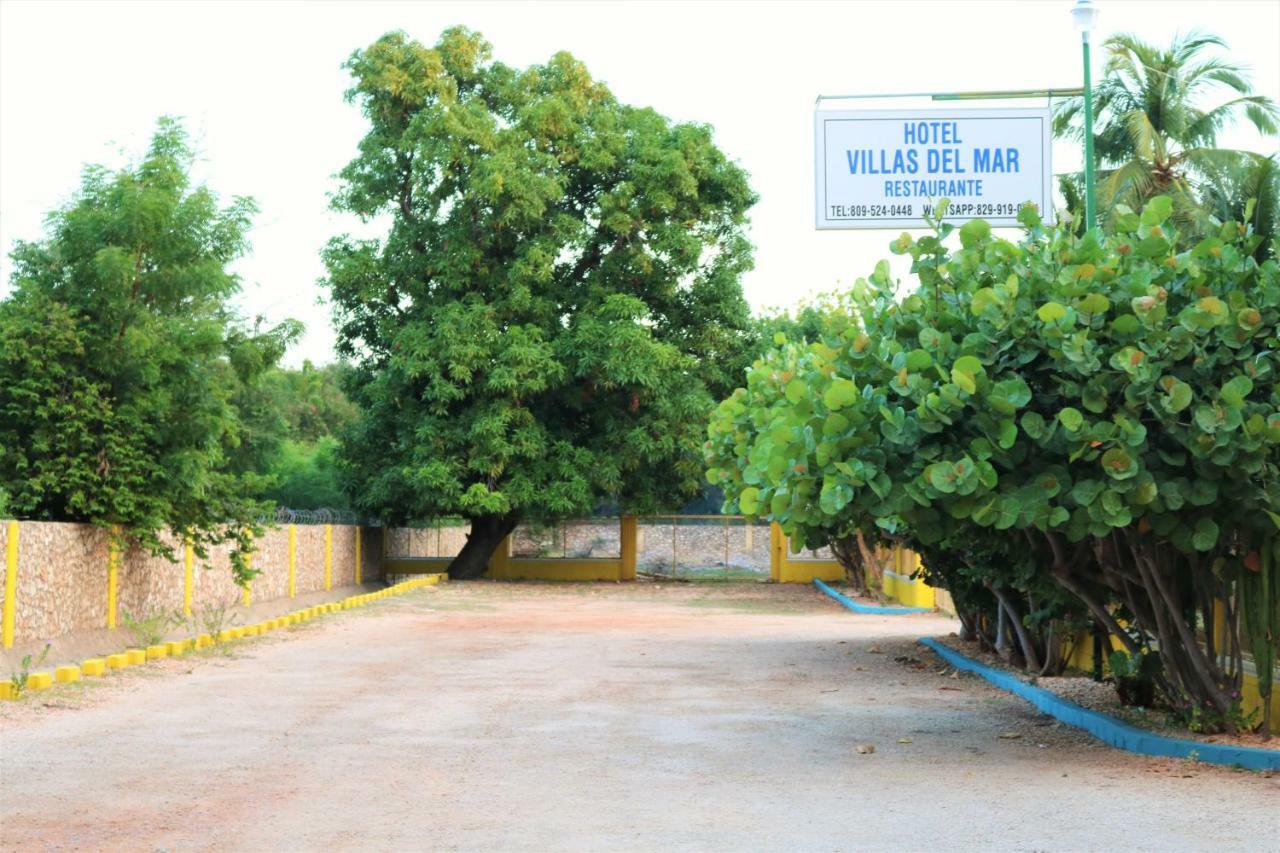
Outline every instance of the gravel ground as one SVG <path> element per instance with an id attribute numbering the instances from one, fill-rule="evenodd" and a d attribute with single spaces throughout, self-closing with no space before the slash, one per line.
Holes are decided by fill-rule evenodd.
<path id="1" fill-rule="evenodd" d="M 1280 737 L 1265 739 L 1258 735 L 1250 734 L 1235 736 L 1224 734 L 1203 734 L 1189 731 L 1179 722 L 1170 709 L 1158 707 L 1149 709 L 1122 706 L 1114 686 L 1109 682 L 1099 682 L 1082 674 L 1069 674 L 1064 676 L 1029 679 L 1020 671 L 1009 668 L 997 655 L 980 648 L 976 642 L 963 642 L 956 635 L 942 638 L 953 649 L 988 665 L 1006 670 L 1083 707 L 1113 716 L 1137 727 L 1166 736 L 1234 746 L 1280 750 Z"/>
<path id="2" fill-rule="evenodd" d="M 855 616 L 809 588 L 756 585 L 547 585 L 474 583 L 430 589 L 246 643 L 230 655 L 172 661 L 0 705 L 0 847 L 7 850 L 897 850 L 1261 850 L 1271 841 L 1280 804 L 1280 777 L 1135 756 L 1105 747 L 971 676 L 955 677 L 913 638 L 952 631 L 954 623 L 936 616 Z"/>

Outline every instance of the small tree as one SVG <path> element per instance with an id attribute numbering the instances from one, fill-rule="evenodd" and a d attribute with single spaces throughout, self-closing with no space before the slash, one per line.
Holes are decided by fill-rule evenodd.
<path id="1" fill-rule="evenodd" d="M 605 498 L 634 510 L 667 506 L 698 493 L 701 467 L 697 453 L 704 416 L 745 363 L 750 320 L 739 282 L 752 257 L 742 228 L 753 196 L 744 172 L 716 149 L 707 126 L 673 123 L 652 110 L 625 106 L 566 52 L 522 71 L 490 60 L 490 45 L 474 32 L 451 28 L 430 48 L 393 32 L 353 55 L 348 65 L 356 81 L 348 97 L 361 105 L 370 125 L 357 157 L 343 171 L 336 207 L 368 219 L 387 216 L 391 226 L 383 240 L 334 239 L 325 253 L 341 352 L 356 364 L 347 389 L 364 416 L 342 451 L 350 492 L 357 507 L 393 522 L 449 515 L 471 519 L 471 537 L 449 569 L 452 577 L 478 577 L 498 544 L 522 518 L 548 520 L 590 513 Z"/>
<path id="2" fill-rule="evenodd" d="M 262 509 L 249 497 L 261 486 L 251 475 L 235 473 L 235 458 L 244 436 L 235 397 L 278 359 L 300 328 L 293 320 L 263 332 L 245 327 L 228 303 L 240 285 L 227 266 L 244 252 L 253 201 L 239 198 L 223 209 L 208 189 L 190 186 L 188 172 L 193 156 L 177 121 L 162 119 L 145 159 L 115 173 L 98 166 L 86 169 L 79 192 L 67 206 L 50 215 L 47 239 L 16 245 L 13 295 L 0 306 L 0 482 L 9 494 L 9 510 L 21 517 L 86 522 L 120 528 L 154 553 L 167 553 L 159 535 L 174 529 L 193 543 L 202 557 L 211 543 L 234 540 L 233 566 L 238 582 L 253 576 L 242 556 Z"/>

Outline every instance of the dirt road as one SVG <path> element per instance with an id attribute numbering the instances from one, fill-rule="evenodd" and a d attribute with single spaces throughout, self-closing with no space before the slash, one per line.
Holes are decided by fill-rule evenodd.
<path id="1" fill-rule="evenodd" d="M 0 845 L 11 850 L 814 850 L 1251 850 L 1276 842 L 1280 778 L 1129 755 L 1098 745 L 974 679 L 950 677 L 911 639 L 954 627 L 936 617 L 859 617 L 844 611 L 810 589 L 767 586 L 548 586 L 475 583 L 428 590 L 247 644 L 231 657 L 164 662 L 80 689 L 64 688 L 0 710 Z M 873 754 L 856 754 L 856 744 L 874 744 Z"/>

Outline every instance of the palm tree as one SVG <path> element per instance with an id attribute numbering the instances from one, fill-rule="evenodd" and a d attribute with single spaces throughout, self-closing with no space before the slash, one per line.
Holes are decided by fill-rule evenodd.
<path id="1" fill-rule="evenodd" d="M 1245 223 L 1251 226 L 1259 241 L 1253 253 L 1260 262 L 1274 255 L 1276 239 L 1280 232 L 1280 155 L 1265 156 L 1249 153 L 1230 166 L 1209 170 L 1200 186 L 1199 194 L 1204 221 L 1200 231 L 1215 232 L 1220 223 L 1230 221 Z"/>
<path id="2" fill-rule="evenodd" d="M 1176 38 L 1167 49 L 1150 45 L 1129 34 L 1114 35 L 1103 44 L 1108 56 L 1102 80 L 1095 89 L 1095 152 L 1100 164 L 1099 208 L 1104 211 L 1121 202 L 1136 210 L 1153 195 L 1168 194 L 1188 218 L 1198 205 L 1192 191 L 1205 177 L 1233 168 L 1246 152 L 1215 148 L 1217 134 L 1242 117 L 1265 135 L 1275 135 L 1280 129 L 1280 107 L 1266 96 L 1252 94 L 1246 67 L 1223 57 L 1204 57 L 1206 48 L 1227 48 L 1223 39 L 1196 31 Z M 1055 114 L 1054 134 L 1082 140 L 1083 100 L 1078 97 L 1061 102 Z M 1215 106 L 1205 106 L 1216 90 L 1229 96 Z"/>

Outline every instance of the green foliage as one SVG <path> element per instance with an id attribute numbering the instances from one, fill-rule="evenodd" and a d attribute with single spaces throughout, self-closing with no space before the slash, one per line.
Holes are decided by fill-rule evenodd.
<path id="1" fill-rule="evenodd" d="M 1126 706 L 1150 707 L 1154 700 L 1156 681 L 1162 670 L 1159 653 L 1144 651 L 1137 654 L 1131 654 L 1122 650 L 1116 650 L 1109 656 L 1108 663 L 1121 703 Z"/>
<path id="2" fill-rule="evenodd" d="M 772 346 L 779 345 L 787 341 L 800 342 L 819 340 L 831 313 L 842 310 L 844 300 L 837 294 L 824 294 L 813 300 L 804 302 L 794 309 L 768 309 L 754 320 L 757 343 L 752 356 L 758 355 Z"/>
<path id="3" fill-rule="evenodd" d="M 215 644 L 221 643 L 220 633 L 233 627 L 238 618 L 234 609 L 235 601 L 215 602 L 206 603 L 200 606 L 196 612 L 195 619 L 200 628 L 200 632 L 208 635 Z"/>
<path id="4" fill-rule="evenodd" d="M 313 443 L 325 438 L 339 435 L 355 423 L 359 413 L 342 389 L 342 381 L 351 369 L 344 363 L 327 364 L 317 367 L 307 360 L 300 369 L 276 368 L 268 371 L 263 377 L 259 387 L 270 401 L 272 410 L 284 420 L 287 437 L 299 442 Z"/>
<path id="5" fill-rule="evenodd" d="M 153 553 L 171 555 L 159 535 L 168 528 L 182 533 L 204 558 L 211 544 L 231 540 L 233 569 L 240 583 L 253 575 L 244 558 L 262 508 L 248 497 L 261 487 L 260 479 L 236 467 L 235 457 L 248 435 L 237 402 L 301 331 L 294 321 L 267 330 L 246 327 L 228 305 L 240 285 L 227 266 L 244 252 L 253 202 L 239 197 L 223 208 L 208 188 L 191 186 L 187 175 L 193 155 L 177 122 L 162 119 L 149 150 L 140 163 L 117 172 L 90 166 L 74 199 L 50 216 L 45 240 L 17 243 L 12 296 L 0 304 L 0 483 L 8 494 L 9 511 L 21 517 L 117 526 Z"/>
<path id="6" fill-rule="evenodd" d="M 1253 729 L 1260 715 L 1257 710 L 1246 712 L 1237 693 L 1228 710 L 1223 713 L 1207 707 L 1195 706 L 1184 710 L 1181 715 L 1182 722 L 1190 731 L 1198 733 L 1214 733 L 1226 730 L 1238 732 Z"/>
<path id="7" fill-rule="evenodd" d="M 9 682 L 11 686 L 11 695 L 13 699 L 18 699 L 26 689 L 29 682 L 31 668 L 41 666 L 48 655 L 52 645 L 47 642 L 37 659 L 30 654 L 24 655 L 21 660 L 18 670 L 11 672 Z"/>
<path id="8" fill-rule="evenodd" d="M 266 371 L 254 387 L 243 389 L 238 401 L 246 435 L 235 458 L 238 469 L 258 475 L 259 497 L 291 509 L 349 508 L 349 501 L 342 491 L 336 456 L 339 436 L 354 426 L 359 413 L 342 390 L 341 381 L 350 368 L 341 363 L 317 367 L 306 361 L 300 369 L 276 368 Z"/>
<path id="9" fill-rule="evenodd" d="M 1227 712 L 1239 673 L 1222 671 L 1193 643 L 1197 609 L 1228 593 L 1245 555 L 1275 537 L 1280 406 L 1275 347 L 1280 316 L 1280 273 L 1274 260 L 1259 264 L 1252 254 L 1260 239 L 1235 221 L 1181 252 L 1169 198 L 1156 198 L 1138 214 L 1118 206 L 1116 234 L 1075 237 L 1067 227 L 1047 231 L 1032 208 L 1022 210 L 1025 237 L 1015 244 L 969 222 L 960 232 L 961 249 L 948 250 L 949 224 L 916 241 L 905 234 L 891 248 L 911 256 L 919 287 L 900 301 L 883 262 L 849 294 L 851 311 L 832 315 L 820 341 L 782 345 L 765 354 L 712 416 L 707 447 L 708 479 L 726 490 L 726 509 L 778 520 L 797 548 L 852 532 L 893 537 L 935 554 L 941 548 L 960 554 L 973 581 L 988 588 L 1023 628 L 1033 621 L 1006 592 L 1012 588 L 1034 612 L 1056 597 L 1063 616 L 1082 606 L 1114 631 L 1115 623 L 1102 601 L 1113 600 L 1160 645 L 1167 675 L 1161 685 L 1175 701 Z"/>
<path id="10" fill-rule="evenodd" d="M 345 508 L 348 501 L 342 490 L 338 462 L 338 440 L 332 437 L 322 437 L 312 443 L 290 440 L 284 441 L 269 470 L 274 483 L 263 496 L 281 506 L 297 509 Z"/>
<path id="11" fill-rule="evenodd" d="M 186 622 L 181 612 L 158 611 L 147 616 L 139 617 L 122 607 L 120 613 L 125 626 L 133 636 L 135 645 L 145 647 L 158 644 L 162 641 L 169 630 Z"/>
<path id="12" fill-rule="evenodd" d="M 466 29 L 449 29 L 432 48 L 393 32 L 352 55 L 350 99 L 360 105 L 370 125 L 359 154 L 343 171 L 336 207 L 368 219 L 386 216 L 391 228 L 381 240 L 333 239 L 325 253 L 341 353 L 355 363 L 345 387 L 364 417 L 346 434 L 342 462 L 357 508 L 391 521 L 457 515 L 478 519 L 555 518 L 588 514 L 605 498 L 637 511 L 677 505 L 700 490 L 701 466 L 696 451 L 706 410 L 728 390 L 753 338 L 739 280 L 752 258 L 743 230 L 746 211 L 755 199 L 744 172 L 715 147 L 708 126 L 673 123 L 652 110 L 623 105 L 571 55 L 558 53 L 548 63 L 519 70 L 491 60 L 489 43 Z"/>
<path id="13" fill-rule="evenodd" d="M 1262 240 L 1253 253 L 1259 262 L 1274 256 L 1275 237 L 1280 236 L 1280 162 L 1274 154 L 1269 157 L 1245 153 L 1238 160 L 1215 165 L 1206 170 L 1206 175 L 1198 189 L 1203 212 L 1201 230 L 1217 230 L 1221 223 L 1232 220 L 1247 223 Z"/>

